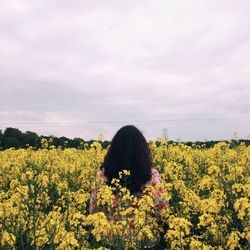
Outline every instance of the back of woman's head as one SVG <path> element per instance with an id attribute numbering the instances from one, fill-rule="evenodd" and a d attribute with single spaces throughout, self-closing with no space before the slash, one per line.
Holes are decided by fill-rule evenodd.
<path id="1" fill-rule="evenodd" d="M 104 168 L 104 173 L 108 181 L 108 185 L 111 185 L 112 178 L 119 178 L 119 172 L 123 170 L 130 170 L 130 175 L 126 181 L 126 185 L 132 194 L 140 191 L 141 186 L 151 179 L 151 172 L 152 162 L 151 153 L 146 140 L 142 133 L 135 126 L 131 125 L 127 125 L 119 129 L 113 138 L 112 141 L 101 168 Z"/>

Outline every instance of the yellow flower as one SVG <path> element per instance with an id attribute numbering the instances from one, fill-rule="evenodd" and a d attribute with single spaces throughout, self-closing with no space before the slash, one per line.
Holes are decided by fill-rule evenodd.
<path id="1" fill-rule="evenodd" d="M 92 233 L 95 237 L 97 241 L 99 241 L 103 238 L 101 237 L 106 237 L 110 234 L 111 230 L 111 228 L 106 216 L 105 215 L 103 212 L 99 212 L 97 213 L 88 215 L 86 218 L 85 223 L 91 225 L 93 225 Z"/>
<path id="2" fill-rule="evenodd" d="M 0 249 L 11 249 L 22 244 L 22 238 L 16 236 L 16 229 L 20 230 L 20 234 L 26 237 L 25 248 L 72 249 L 92 249 L 97 248 L 103 244 L 113 244 L 113 248 L 137 249 L 153 245 L 162 233 L 166 249 L 228 249 L 244 249 L 250 242 L 249 224 L 250 212 L 249 198 L 250 194 L 250 183 L 249 170 L 250 148 L 244 144 L 234 147 L 230 147 L 229 143 L 219 143 L 209 148 L 197 145 L 188 146 L 181 143 L 151 142 L 149 144 L 152 155 L 152 162 L 159 172 L 163 183 L 153 186 L 147 184 L 142 197 L 137 194 L 132 195 L 121 183 L 129 179 L 130 170 L 121 171 L 120 175 L 123 179 L 112 179 L 112 189 L 100 178 L 96 180 L 97 194 L 97 204 L 102 212 L 89 215 L 90 196 L 97 172 L 102 164 L 110 146 L 103 148 L 100 143 L 94 142 L 89 146 L 85 143 L 81 143 L 81 149 L 69 148 L 64 149 L 53 147 L 51 139 L 43 139 L 43 149 L 13 149 L 0 150 L 0 226 Z M 169 202 L 169 206 L 156 211 L 155 204 L 161 200 Z M 164 190 L 161 197 L 156 196 L 161 184 Z M 235 214 L 240 222 L 235 220 Z"/>
<path id="3" fill-rule="evenodd" d="M 208 168 L 208 174 L 214 176 L 218 176 L 220 173 L 220 168 L 218 166 L 214 165 L 213 165 L 209 167 Z"/>
<path id="4" fill-rule="evenodd" d="M 226 245 L 227 249 L 232 250 L 234 250 L 237 246 L 238 248 L 238 244 L 240 239 L 240 233 L 236 231 L 232 231 L 228 237 L 227 239 L 227 243 Z"/>
<path id="5" fill-rule="evenodd" d="M 1 246 L 14 246 L 16 239 L 16 237 L 14 236 L 15 235 L 4 230 L 2 234 L 1 241 Z"/>
<path id="6" fill-rule="evenodd" d="M 235 211 L 239 212 L 238 213 L 238 215 L 237 215 L 239 219 L 243 220 L 245 216 L 250 216 L 250 203 L 248 198 L 240 197 L 242 198 L 237 199 L 235 203 L 234 202 L 234 207 Z"/>
<path id="7" fill-rule="evenodd" d="M 113 193 L 112 187 L 105 185 L 103 186 L 98 190 L 97 197 L 97 205 L 101 205 L 104 206 L 106 205 L 110 207 L 114 205 L 113 204 L 115 197 Z"/>

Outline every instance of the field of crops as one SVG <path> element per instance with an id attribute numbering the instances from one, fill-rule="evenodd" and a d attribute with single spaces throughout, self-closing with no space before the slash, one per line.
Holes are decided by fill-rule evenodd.
<path id="1" fill-rule="evenodd" d="M 152 141 L 150 145 L 154 163 L 162 177 L 165 199 L 169 201 L 169 206 L 161 210 L 160 214 L 156 214 L 153 208 L 152 202 L 154 194 L 151 188 L 139 202 L 135 200 L 136 206 L 126 207 L 118 206 L 120 217 L 115 221 L 109 220 L 103 212 L 89 214 L 89 203 L 91 186 L 94 182 L 96 173 L 108 149 L 103 149 L 98 142 L 94 142 L 91 146 L 84 149 L 67 149 L 45 148 L 37 150 L 25 149 L 0 151 L 0 249 L 108 249 L 111 241 L 113 249 L 142 249 L 149 245 L 160 235 L 160 244 L 167 249 L 247 249 L 250 243 L 250 148 L 243 144 L 232 149 L 224 142 L 217 144 L 213 148 L 191 147 L 183 145 L 170 145 L 161 140 L 161 144 L 158 148 Z M 113 205 L 113 199 L 112 190 L 104 184 L 98 196 L 98 203 L 108 211 Z M 133 199 L 126 189 L 119 188 L 121 199 Z M 126 237 L 132 233 L 137 237 Z"/>

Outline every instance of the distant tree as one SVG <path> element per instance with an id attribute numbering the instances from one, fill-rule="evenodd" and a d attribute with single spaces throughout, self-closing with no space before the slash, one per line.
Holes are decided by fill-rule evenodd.
<path id="1" fill-rule="evenodd" d="M 105 139 L 102 143 L 102 147 L 105 148 L 107 148 L 110 144 L 110 142 L 106 140 Z"/>
<path id="2" fill-rule="evenodd" d="M 3 142 L 3 134 L 1 129 L 0 131 L 0 150 L 2 148 Z"/>
<path id="3" fill-rule="evenodd" d="M 4 144 L 3 147 L 4 149 L 12 147 L 19 148 L 23 147 L 23 140 L 24 142 L 23 134 L 19 129 L 15 128 L 7 127 L 9 128 L 6 128 L 3 134 L 4 139 L 3 140 Z"/>
<path id="4" fill-rule="evenodd" d="M 53 145 L 57 147 L 60 146 L 64 145 L 63 144 L 63 140 L 59 139 L 61 138 L 56 137 L 54 138 L 53 139 Z"/>
<path id="5" fill-rule="evenodd" d="M 162 133 L 163 139 L 167 141 L 169 140 L 169 133 L 167 128 L 163 128 Z"/>
<path id="6" fill-rule="evenodd" d="M 24 134 L 24 141 L 25 145 L 29 144 L 27 145 L 34 147 L 38 147 L 39 136 L 35 133 L 30 131 L 26 131 Z"/>
<path id="7" fill-rule="evenodd" d="M 233 134 L 234 140 L 238 140 L 238 134 L 236 130 Z"/>
<path id="8" fill-rule="evenodd" d="M 30 131 L 26 131 L 25 133 L 27 136 L 36 137 L 40 137 L 34 132 Z"/>
<path id="9" fill-rule="evenodd" d="M 22 133 L 19 129 L 15 128 L 13 128 L 9 127 L 5 129 L 3 136 L 6 137 L 13 137 L 20 138 L 22 137 Z"/>
<path id="10" fill-rule="evenodd" d="M 7 137 L 4 139 L 4 143 L 3 148 L 6 149 L 13 147 L 16 148 L 20 148 L 22 147 L 22 143 L 18 138 L 12 137 Z"/>
<path id="11" fill-rule="evenodd" d="M 79 148 L 81 147 L 79 146 L 83 145 L 80 143 L 84 143 L 83 139 L 79 138 L 74 138 L 73 140 L 69 139 L 69 142 L 68 147 Z"/>

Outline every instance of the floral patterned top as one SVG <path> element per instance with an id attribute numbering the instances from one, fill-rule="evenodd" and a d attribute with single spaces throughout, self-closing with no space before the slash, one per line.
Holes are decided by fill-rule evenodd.
<path id="1" fill-rule="evenodd" d="M 159 210 L 169 205 L 168 201 L 165 201 L 162 196 L 163 192 L 163 188 L 157 186 L 158 183 L 162 183 L 162 180 L 159 173 L 156 168 L 152 168 L 151 174 L 151 178 L 147 183 L 143 185 L 142 190 L 139 194 L 140 195 L 142 195 L 143 189 L 146 185 L 152 185 L 156 189 L 154 202 L 156 210 Z M 93 185 L 91 190 L 90 203 L 89 211 L 90 213 L 94 213 L 96 210 L 97 206 L 97 202 L 96 198 L 97 194 L 96 186 L 94 185 Z M 105 175 L 103 170 L 99 170 L 96 175 L 96 179 L 99 178 L 103 179 L 106 182 L 107 179 Z"/>

